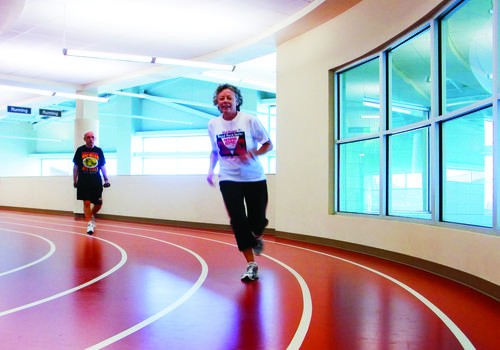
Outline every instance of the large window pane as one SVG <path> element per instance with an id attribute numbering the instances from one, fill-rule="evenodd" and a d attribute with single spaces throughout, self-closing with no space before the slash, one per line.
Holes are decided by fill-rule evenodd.
<path id="1" fill-rule="evenodd" d="M 490 227 L 492 226 L 493 178 L 493 171 L 492 148 L 493 144 L 492 109 L 488 108 L 469 115 L 443 123 L 442 132 L 443 148 L 442 153 L 443 175 L 442 184 L 443 205 L 442 216 L 443 221 Z"/>
<path id="2" fill-rule="evenodd" d="M 42 167 L 41 174 L 43 176 L 69 176 L 73 174 L 73 166 L 72 159 L 52 159 L 41 159 L 41 169 Z"/>
<path id="3" fill-rule="evenodd" d="M 145 137 L 143 141 L 144 152 L 171 152 L 175 153 L 180 152 L 205 152 L 207 155 L 211 149 L 210 140 L 207 134 L 198 136 L 194 135 L 182 136 L 176 136 L 174 135 L 169 137 Z"/>
<path id="4" fill-rule="evenodd" d="M 389 127 L 394 128 L 403 126 L 428 119 L 430 111 L 431 101 L 431 91 L 430 76 L 431 72 L 430 45 L 430 33 L 427 29 L 426 31 L 411 39 L 389 52 L 390 73 L 389 86 L 389 103 L 390 107 L 389 122 Z"/>
<path id="5" fill-rule="evenodd" d="M 198 131 L 194 130 L 188 131 L 176 131 L 161 133 L 151 133 L 155 136 L 150 136 L 145 132 L 137 136 L 132 139 L 132 150 L 134 155 L 131 162 L 131 173 L 135 175 L 185 174 L 206 174 L 209 164 L 209 157 L 211 149 L 210 141 L 206 130 Z M 275 149 L 259 157 L 265 172 L 267 174 L 276 172 L 276 152 Z M 275 122 L 276 116 L 270 119 L 266 116 L 263 120 L 266 122 L 264 125 L 272 128 L 270 132 L 276 134 Z M 214 171 L 218 173 L 218 165 Z"/>
<path id="6" fill-rule="evenodd" d="M 209 164 L 209 158 L 205 156 L 206 157 L 187 157 L 183 158 L 171 157 L 145 158 L 143 160 L 143 175 L 182 174 L 205 174 Z"/>
<path id="7" fill-rule="evenodd" d="M 389 198 L 389 215 L 431 219 L 429 204 L 429 184 L 428 128 L 421 129 L 396 135 L 389 137 L 389 180 L 388 184 Z"/>
<path id="8" fill-rule="evenodd" d="M 493 173 L 498 173 L 498 151 L 494 154 L 494 135 L 498 134 L 498 88 L 498 64 L 492 64 L 499 58 L 498 41 L 500 30 L 496 24 L 499 12 L 498 1 L 482 0 L 464 0 L 451 3 L 448 8 L 428 22 L 428 29 L 421 29 L 404 42 L 396 40 L 393 46 L 379 53 L 378 58 L 338 72 L 336 81 L 337 121 L 335 125 L 337 168 L 336 207 L 337 211 L 373 214 L 380 213 L 394 216 L 433 220 L 498 229 L 499 208 L 492 203 L 499 201 L 495 197 Z M 435 184 L 439 191 L 432 193 L 431 186 Z M 380 179 L 384 181 L 383 186 L 379 186 Z"/>
<path id="9" fill-rule="evenodd" d="M 339 115 L 340 119 L 340 138 L 344 138 L 379 132 L 380 128 L 380 111 L 379 102 L 380 96 L 379 69 L 379 59 L 375 59 L 340 74 L 339 75 L 339 90 L 340 94 L 339 107 L 340 111 Z"/>
<path id="10" fill-rule="evenodd" d="M 492 52 L 493 43 L 492 36 L 492 1 L 478 0 L 471 0 L 465 2 L 445 17 L 442 21 L 441 32 L 442 52 L 443 112 L 449 112 L 464 107 L 476 101 L 490 97 L 492 92 L 493 65 Z"/>
<path id="11" fill-rule="evenodd" d="M 380 157 L 379 144 L 379 139 L 365 140 L 367 141 L 354 142 L 340 145 L 339 194 L 339 211 L 372 214 L 378 214 L 380 210 L 379 206 L 380 190 L 380 178 L 379 161 Z"/>

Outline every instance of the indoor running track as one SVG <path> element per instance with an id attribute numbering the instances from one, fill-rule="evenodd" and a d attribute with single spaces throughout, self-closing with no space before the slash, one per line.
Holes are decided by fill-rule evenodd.
<path id="1" fill-rule="evenodd" d="M 249 283 L 239 281 L 246 264 L 235 246 L 233 236 L 226 231 L 186 228 L 98 219 L 95 236 L 85 235 L 86 223 L 71 216 L 42 214 L 0 210 L 0 349 L 7 349 L 215 349 L 350 349 L 498 349 L 500 345 L 500 303 L 462 285 L 410 267 L 342 250 L 266 236 L 264 254 L 259 257 L 260 280 Z"/>

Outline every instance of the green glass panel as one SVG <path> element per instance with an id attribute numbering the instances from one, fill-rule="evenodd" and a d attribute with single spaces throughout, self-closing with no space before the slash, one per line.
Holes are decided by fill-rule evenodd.
<path id="1" fill-rule="evenodd" d="M 493 65 L 493 57 L 492 53 L 493 41 L 492 1 L 478 0 L 471 0 L 465 2 L 447 15 L 441 22 L 442 80 L 442 103 L 443 113 L 453 111 L 489 97 L 492 93 Z"/>
<path id="2" fill-rule="evenodd" d="M 389 127 L 394 128 L 399 127 L 429 119 L 431 104 L 431 60 L 430 33 L 427 29 L 426 31 L 411 39 L 389 52 L 390 75 L 389 86 L 389 104 L 390 108 L 389 119 Z"/>
<path id="3" fill-rule="evenodd" d="M 377 58 L 362 64 L 343 73 L 339 74 L 339 88 L 340 94 L 339 105 L 340 111 L 339 115 L 340 123 L 340 138 L 345 138 L 380 132 L 380 122 L 379 118 L 380 114 L 378 103 L 380 94 L 380 86 L 379 79 L 380 74 L 379 59 Z"/>
<path id="4" fill-rule="evenodd" d="M 362 141 L 349 143 L 340 145 L 339 194 L 339 211 L 370 214 L 378 214 L 380 211 L 379 205 L 380 191 L 380 170 L 379 162 L 380 158 L 379 143 L 379 139 L 373 139 Z"/>
<path id="5" fill-rule="evenodd" d="M 427 219 L 431 219 L 429 200 L 429 143 L 428 128 L 424 128 L 391 136 L 389 139 L 389 170 L 388 193 L 389 215 L 411 217 Z"/>
<path id="6" fill-rule="evenodd" d="M 443 221 L 489 227 L 492 227 L 493 187 L 493 134 L 492 109 L 489 108 L 443 123 L 442 130 L 442 167 L 442 199 L 443 203 L 442 216 Z"/>

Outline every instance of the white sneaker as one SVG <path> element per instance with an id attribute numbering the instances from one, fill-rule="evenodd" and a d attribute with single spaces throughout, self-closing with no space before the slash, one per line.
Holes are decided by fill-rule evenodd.
<path id="1" fill-rule="evenodd" d="M 95 222 L 91 220 L 91 221 L 88 222 L 87 229 L 87 234 L 92 235 L 94 232 L 96 226 Z"/>
<path id="2" fill-rule="evenodd" d="M 245 273 L 241 276 L 241 280 L 245 282 L 252 281 L 258 279 L 258 267 L 257 263 L 253 262 L 249 262 L 247 265 L 247 268 Z"/>

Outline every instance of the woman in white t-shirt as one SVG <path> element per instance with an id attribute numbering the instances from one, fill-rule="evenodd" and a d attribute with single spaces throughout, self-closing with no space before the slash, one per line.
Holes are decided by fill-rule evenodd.
<path id="1" fill-rule="evenodd" d="M 268 197 L 266 178 L 258 156 L 272 150 L 273 146 L 267 131 L 255 116 L 240 112 L 240 107 L 244 101 L 239 88 L 229 84 L 218 85 L 214 95 L 213 102 L 222 114 L 218 117 L 211 119 L 208 124 L 208 131 L 212 146 L 209 169 L 207 180 L 210 185 L 215 186 L 213 178 L 215 166 L 219 163 L 219 185 L 238 247 L 243 254 L 247 262 L 246 272 L 241 277 L 242 281 L 251 281 L 258 278 L 258 269 L 254 254 L 259 255 L 263 249 L 262 236 L 264 230 L 268 223 L 266 212 Z"/>

